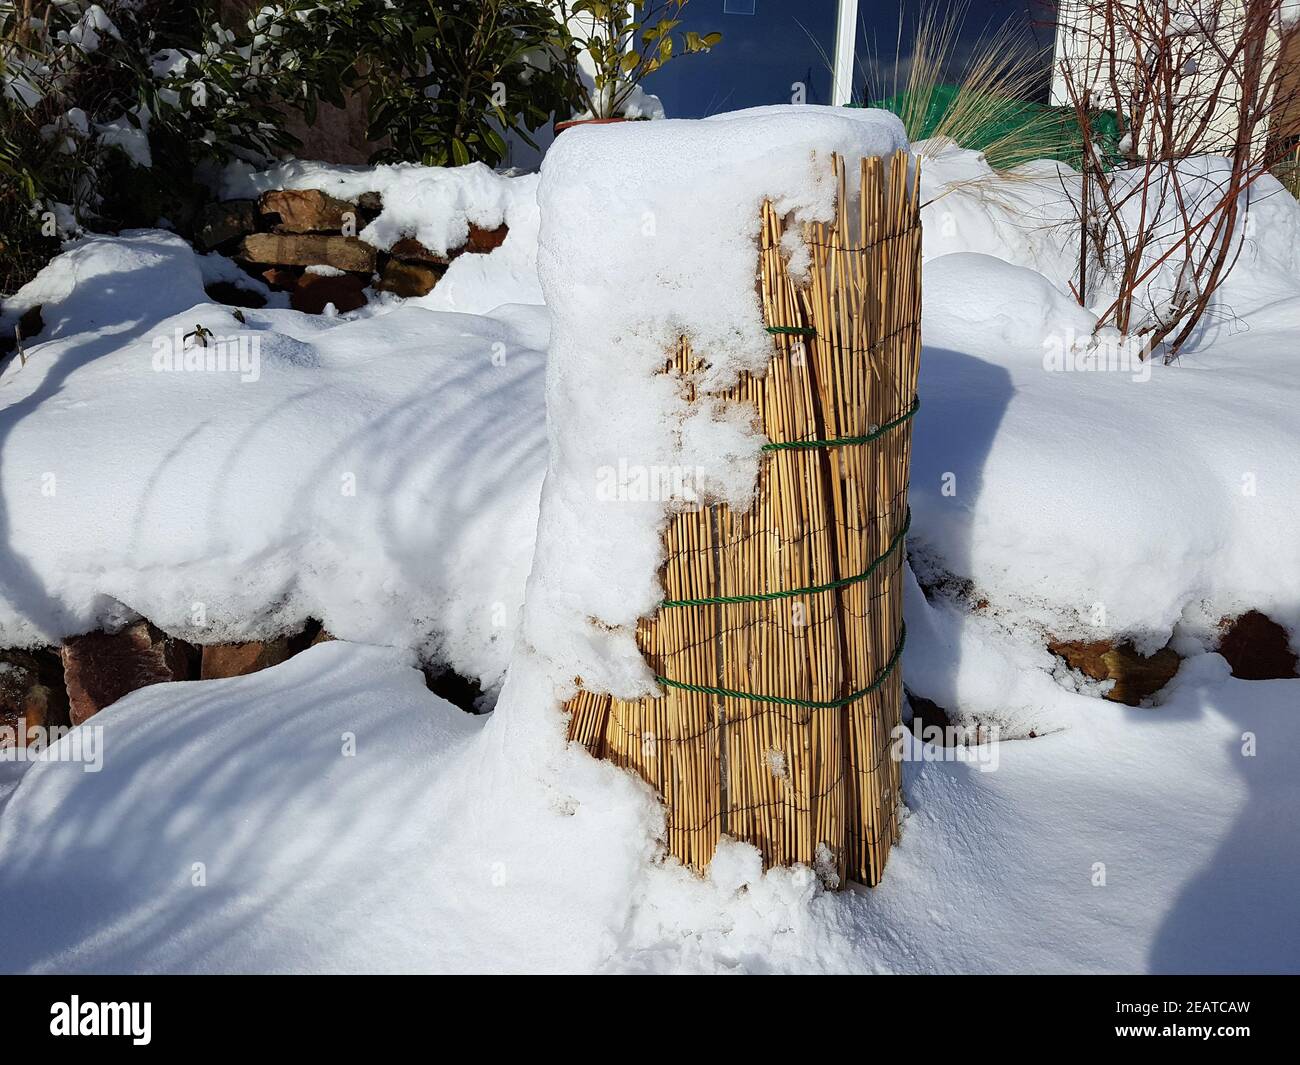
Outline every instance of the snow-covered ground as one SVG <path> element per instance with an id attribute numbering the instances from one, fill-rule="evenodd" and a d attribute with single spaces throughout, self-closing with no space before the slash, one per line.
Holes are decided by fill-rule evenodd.
<path id="1" fill-rule="evenodd" d="M 911 761 L 904 766 L 909 816 L 880 888 L 826 894 L 806 869 L 759 875 L 757 852 L 739 843 L 724 848 L 708 882 L 652 858 L 654 807 L 638 782 L 576 751 L 564 754 L 563 790 L 539 785 L 535 767 L 509 766 L 505 718 L 472 718 L 429 693 L 399 652 L 333 642 L 251 677 L 143 688 L 102 713 L 104 766 L 94 773 L 71 761 L 34 764 L 0 816 L 0 899 L 26 919 L 12 922 L 0 944 L 2 968 L 43 971 L 867 971 L 1294 971 L 1300 954 L 1300 930 L 1293 918 L 1300 857 L 1292 831 L 1300 790 L 1293 766 L 1300 681 L 1233 681 L 1215 654 L 1189 660 L 1160 709 L 1137 710 L 1061 692 L 1087 719 L 1064 733 L 1002 744 L 976 762 Z M 1255 735 L 1255 756 L 1242 755 L 1246 732 Z"/>
<path id="2" fill-rule="evenodd" d="M 99 773 L 66 761 L 0 766 L 0 898 L 12 909 L 40 899 L 39 918 L 0 936 L 0 969 L 912 971 L 1300 969 L 1294 910 L 1300 782 L 1287 766 L 1300 736 L 1300 681 L 1239 682 L 1210 650 L 1216 620 L 1254 606 L 1300 630 L 1300 361 L 1294 357 L 1300 322 L 1300 207 L 1266 185 L 1247 247 L 1208 331 L 1177 366 L 1050 373 L 1043 360 L 1093 325 L 1062 291 L 1069 258 L 1051 221 L 1059 178 L 971 185 L 979 160 L 958 152 L 928 165 L 922 410 L 916 420 L 910 557 L 922 580 L 963 577 L 989 606 L 977 613 L 908 579 L 906 686 L 959 716 L 999 725 L 1004 740 L 956 763 L 919 750 L 904 769 L 909 817 L 880 889 L 829 895 L 804 869 L 759 875 L 755 851 L 727 845 L 705 882 L 657 857 L 655 802 L 639 781 L 564 745 L 559 718 L 509 712 L 546 683 L 544 662 L 517 654 L 496 715 L 474 719 L 428 693 L 413 665 L 430 656 L 498 691 L 515 651 L 548 457 L 543 380 L 551 322 L 537 283 L 536 178 L 484 179 L 484 224 L 508 216 L 512 235 L 491 255 L 460 257 L 430 296 L 321 319 L 272 305 L 237 320 L 201 290 L 232 267 L 158 231 L 86 239 L 62 255 L 6 312 L 42 303 L 47 329 L 0 377 L 0 646 L 44 643 L 137 613 L 199 643 L 269 635 L 316 616 L 340 639 L 252 677 L 145 688 L 97 716 L 105 756 Z M 1172 640 L 1188 660 L 1150 709 L 1111 705 L 1043 649 L 1044 636 L 1131 636 L 1147 650 Z M 196 327 L 259 338 L 257 371 L 156 370 L 167 341 Z M 405 199 L 387 176 L 386 194 L 413 216 L 448 183 L 422 178 Z M 330 186 L 310 167 L 291 180 L 353 196 L 361 176 Z M 601 342 L 571 321 L 565 343 Z"/>

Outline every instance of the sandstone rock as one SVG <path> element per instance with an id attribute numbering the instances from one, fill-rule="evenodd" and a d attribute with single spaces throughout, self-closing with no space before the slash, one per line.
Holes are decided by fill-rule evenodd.
<path id="1" fill-rule="evenodd" d="M 1176 652 L 1166 646 L 1148 657 L 1138 654 L 1130 641 L 1119 644 L 1109 640 L 1093 641 L 1048 641 L 1048 650 L 1064 659 L 1069 666 L 1096 680 L 1112 680 L 1116 682 L 1104 698 L 1134 706 L 1161 689 L 1177 673 L 1181 660 Z"/>
<path id="2" fill-rule="evenodd" d="M 353 274 L 327 275 L 304 273 L 297 281 L 289 299 L 293 308 L 307 313 L 320 314 L 328 304 L 333 304 L 339 313 L 345 313 L 365 305 L 367 301 L 364 291 L 369 278 Z"/>
<path id="3" fill-rule="evenodd" d="M 18 735 L 34 728 L 46 728 L 69 724 L 68 707 L 56 653 L 15 650 L 0 651 L 0 749 L 11 745 Z"/>
<path id="4" fill-rule="evenodd" d="M 213 679 L 246 675 L 282 663 L 293 654 L 288 637 L 280 637 L 269 641 L 255 641 L 205 646 L 202 650 L 201 679 Z"/>
<path id="5" fill-rule="evenodd" d="M 63 644 L 62 655 L 71 721 L 75 725 L 81 724 L 96 713 L 132 691 L 156 683 L 190 679 L 193 675 L 191 660 L 193 649 L 182 641 L 169 637 L 144 619 L 115 633 L 95 632 L 68 638 Z"/>
<path id="6" fill-rule="evenodd" d="M 326 265 L 345 271 L 369 274 L 375 270 L 376 252 L 374 248 L 356 238 L 335 235 L 255 233 L 246 236 L 241 244 L 240 255 L 245 261 L 270 265 L 295 265 L 299 266 Z"/>
<path id="7" fill-rule="evenodd" d="M 471 224 L 466 243 L 446 254 L 440 254 L 430 250 L 414 238 L 406 237 L 394 243 L 389 250 L 390 256 L 399 259 L 436 265 L 446 265 L 461 253 L 481 254 L 489 252 L 500 246 L 508 234 L 508 228 L 504 223 L 499 227 L 490 230 Z"/>
<path id="8" fill-rule="evenodd" d="M 272 266 L 257 273 L 271 288 L 279 290 L 290 290 L 294 288 L 303 272 L 303 268 L 297 267 Z"/>
<path id="9" fill-rule="evenodd" d="M 196 221 L 195 234 L 195 244 L 204 250 L 211 250 L 257 231 L 256 204 L 251 200 L 234 200 L 217 203 L 210 203 L 201 210 Z"/>
<path id="10" fill-rule="evenodd" d="M 333 197 L 319 190 L 309 189 L 270 190 L 262 195 L 258 206 L 262 215 L 274 215 L 278 219 L 273 226 L 275 233 L 338 233 L 346 224 L 357 225 L 358 211 L 357 205 Z"/>
<path id="11" fill-rule="evenodd" d="M 464 251 L 471 253 L 487 253 L 500 246 L 508 234 L 508 226 L 504 223 L 494 229 L 489 230 L 470 224 L 469 233 Z"/>
<path id="12" fill-rule="evenodd" d="M 416 262 L 406 262 L 392 257 L 384 267 L 378 288 L 405 297 L 423 296 L 432 290 L 441 276 L 440 269 L 426 263 Z"/>
<path id="13" fill-rule="evenodd" d="M 1105 640 L 1089 641 L 1058 641 L 1048 640 L 1047 649 L 1053 654 L 1064 659 L 1068 666 L 1095 680 L 1109 680 L 1109 671 L 1103 656 L 1114 647 L 1113 642 Z"/>
<path id="14" fill-rule="evenodd" d="M 451 256 L 438 254 L 429 250 L 416 239 L 407 237 L 400 240 L 393 244 L 389 251 L 390 256 L 399 259 L 437 265 L 447 265 L 450 261 Z"/>
<path id="15" fill-rule="evenodd" d="M 356 203 L 358 209 L 364 216 L 373 217 L 381 213 L 383 208 L 381 193 L 371 191 L 367 191 L 358 196 Z"/>
<path id="16" fill-rule="evenodd" d="M 1243 679 L 1284 679 L 1297 677 L 1297 654 L 1291 650 L 1287 630 L 1260 611 L 1252 610 L 1234 619 L 1225 617 L 1220 624 L 1223 632 L 1217 651 L 1229 662 L 1233 676 Z"/>

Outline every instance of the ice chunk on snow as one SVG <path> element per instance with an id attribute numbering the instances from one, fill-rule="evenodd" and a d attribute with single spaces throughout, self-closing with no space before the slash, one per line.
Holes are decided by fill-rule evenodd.
<path id="1" fill-rule="evenodd" d="M 719 842 L 713 858 L 708 867 L 708 879 L 723 895 L 731 896 L 759 881 L 762 876 L 762 856 L 756 846 L 724 837 Z"/>

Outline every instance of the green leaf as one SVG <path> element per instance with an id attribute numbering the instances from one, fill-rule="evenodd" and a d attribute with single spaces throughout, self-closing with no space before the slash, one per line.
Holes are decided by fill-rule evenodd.
<path id="1" fill-rule="evenodd" d="M 491 152 L 497 161 L 503 160 L 508 153 L 508 147 L 506 142 L 496 130 L 485 126 L 482 132 L 485 145 Z"/>

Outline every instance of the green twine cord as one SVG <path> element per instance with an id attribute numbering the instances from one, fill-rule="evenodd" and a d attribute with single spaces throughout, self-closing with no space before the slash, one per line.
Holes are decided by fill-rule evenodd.
<path id="1" fill-rule="evenodd" d="M 900 628 L 899 640 L 890 658 L 868 686 L 841 699 L 824 701 L 809 701 L 780 696 L 766 695 L 684 683 L 656 675 L 657 682 L 664 686 L 697 693 L 768 703 L 817 709 L 837 709 L 848 705 L 870 694 L 880 687 L 893 671 L 901 657 L 906 639 L 906 627 L 904 623 Z"/>
<path id="2" fill-rule="evenodd" d="M 786 590 L 718 597 L 710 597 L 662 601 L 661 608 L 762 602 L 805 595 L 812 595 L 859 583 L 869 579 L 873 574 L 902 544 L 910 527 L 911 513 L 909 507 L 902 527 L 892 539 L 885 551 L 871 562 L 862 573 L 825 584 Z"/>
<path id="3" fill-rule="evenodd" d="M 825 701 L 810 701 L 679 682 L 657 674 L 655 680 L 663 686 L 696 693 L 768 703 L 817 709 L 835 709 L 844 707 L 870 694 L 880 687 L 893 671 L 901 657 L 906 640 L 906 625 L 901 623 L 898 642 L 891 656 L 869 685 L 841 699 Z M 912 520 L 909 507 L 903 526 L 884 551 L 860 574 L 825 584 L 781 591 L 733 596 L 662 601 L 661 608 L 731 604 L 768 601 L 803 595 L 812 595 L 865 581 L 893 554 L 904 541 Z M 762 450 L 826 448 L 866 444 L 878 439 L 915 416 L 921 402 L 918 395 L 905 413 L 863 436 L 822 440 L 775 442 L 764 445 Z M 779 335 L 816 336 L 816 330 L 809 327 L 785 326 L 767 326 L 767 333 Z"/>
<path id="4" fill-rule="evenodd" d="M 898 417 L 880 426 L 867 435 L 861 436 L 823 440 L 804 440 L 773 442 L 763 445 L 762 450 L 767 451 L 797 449 L 830 448 L 866 444 L 874 441 L 911 419 L 919 411 L 920 400 L 918 395 L 907 411 Z"/>
<path id="5" fill-rule="evenodd" d="M 795 441 L 768 443 L 761 449 L 766 451 L 792 449 L 802 449 L 859 445 L 874 441 L 914 416 L 920 405 L 918 396 L 903 415 L 881 426 L 869 434 L 862 436 L 824 440 Z M 818 335 L 815 328 L 808 327 L 776 325 L 766 327 L 766 331 L 770 334 L 814 337 Z"/>

